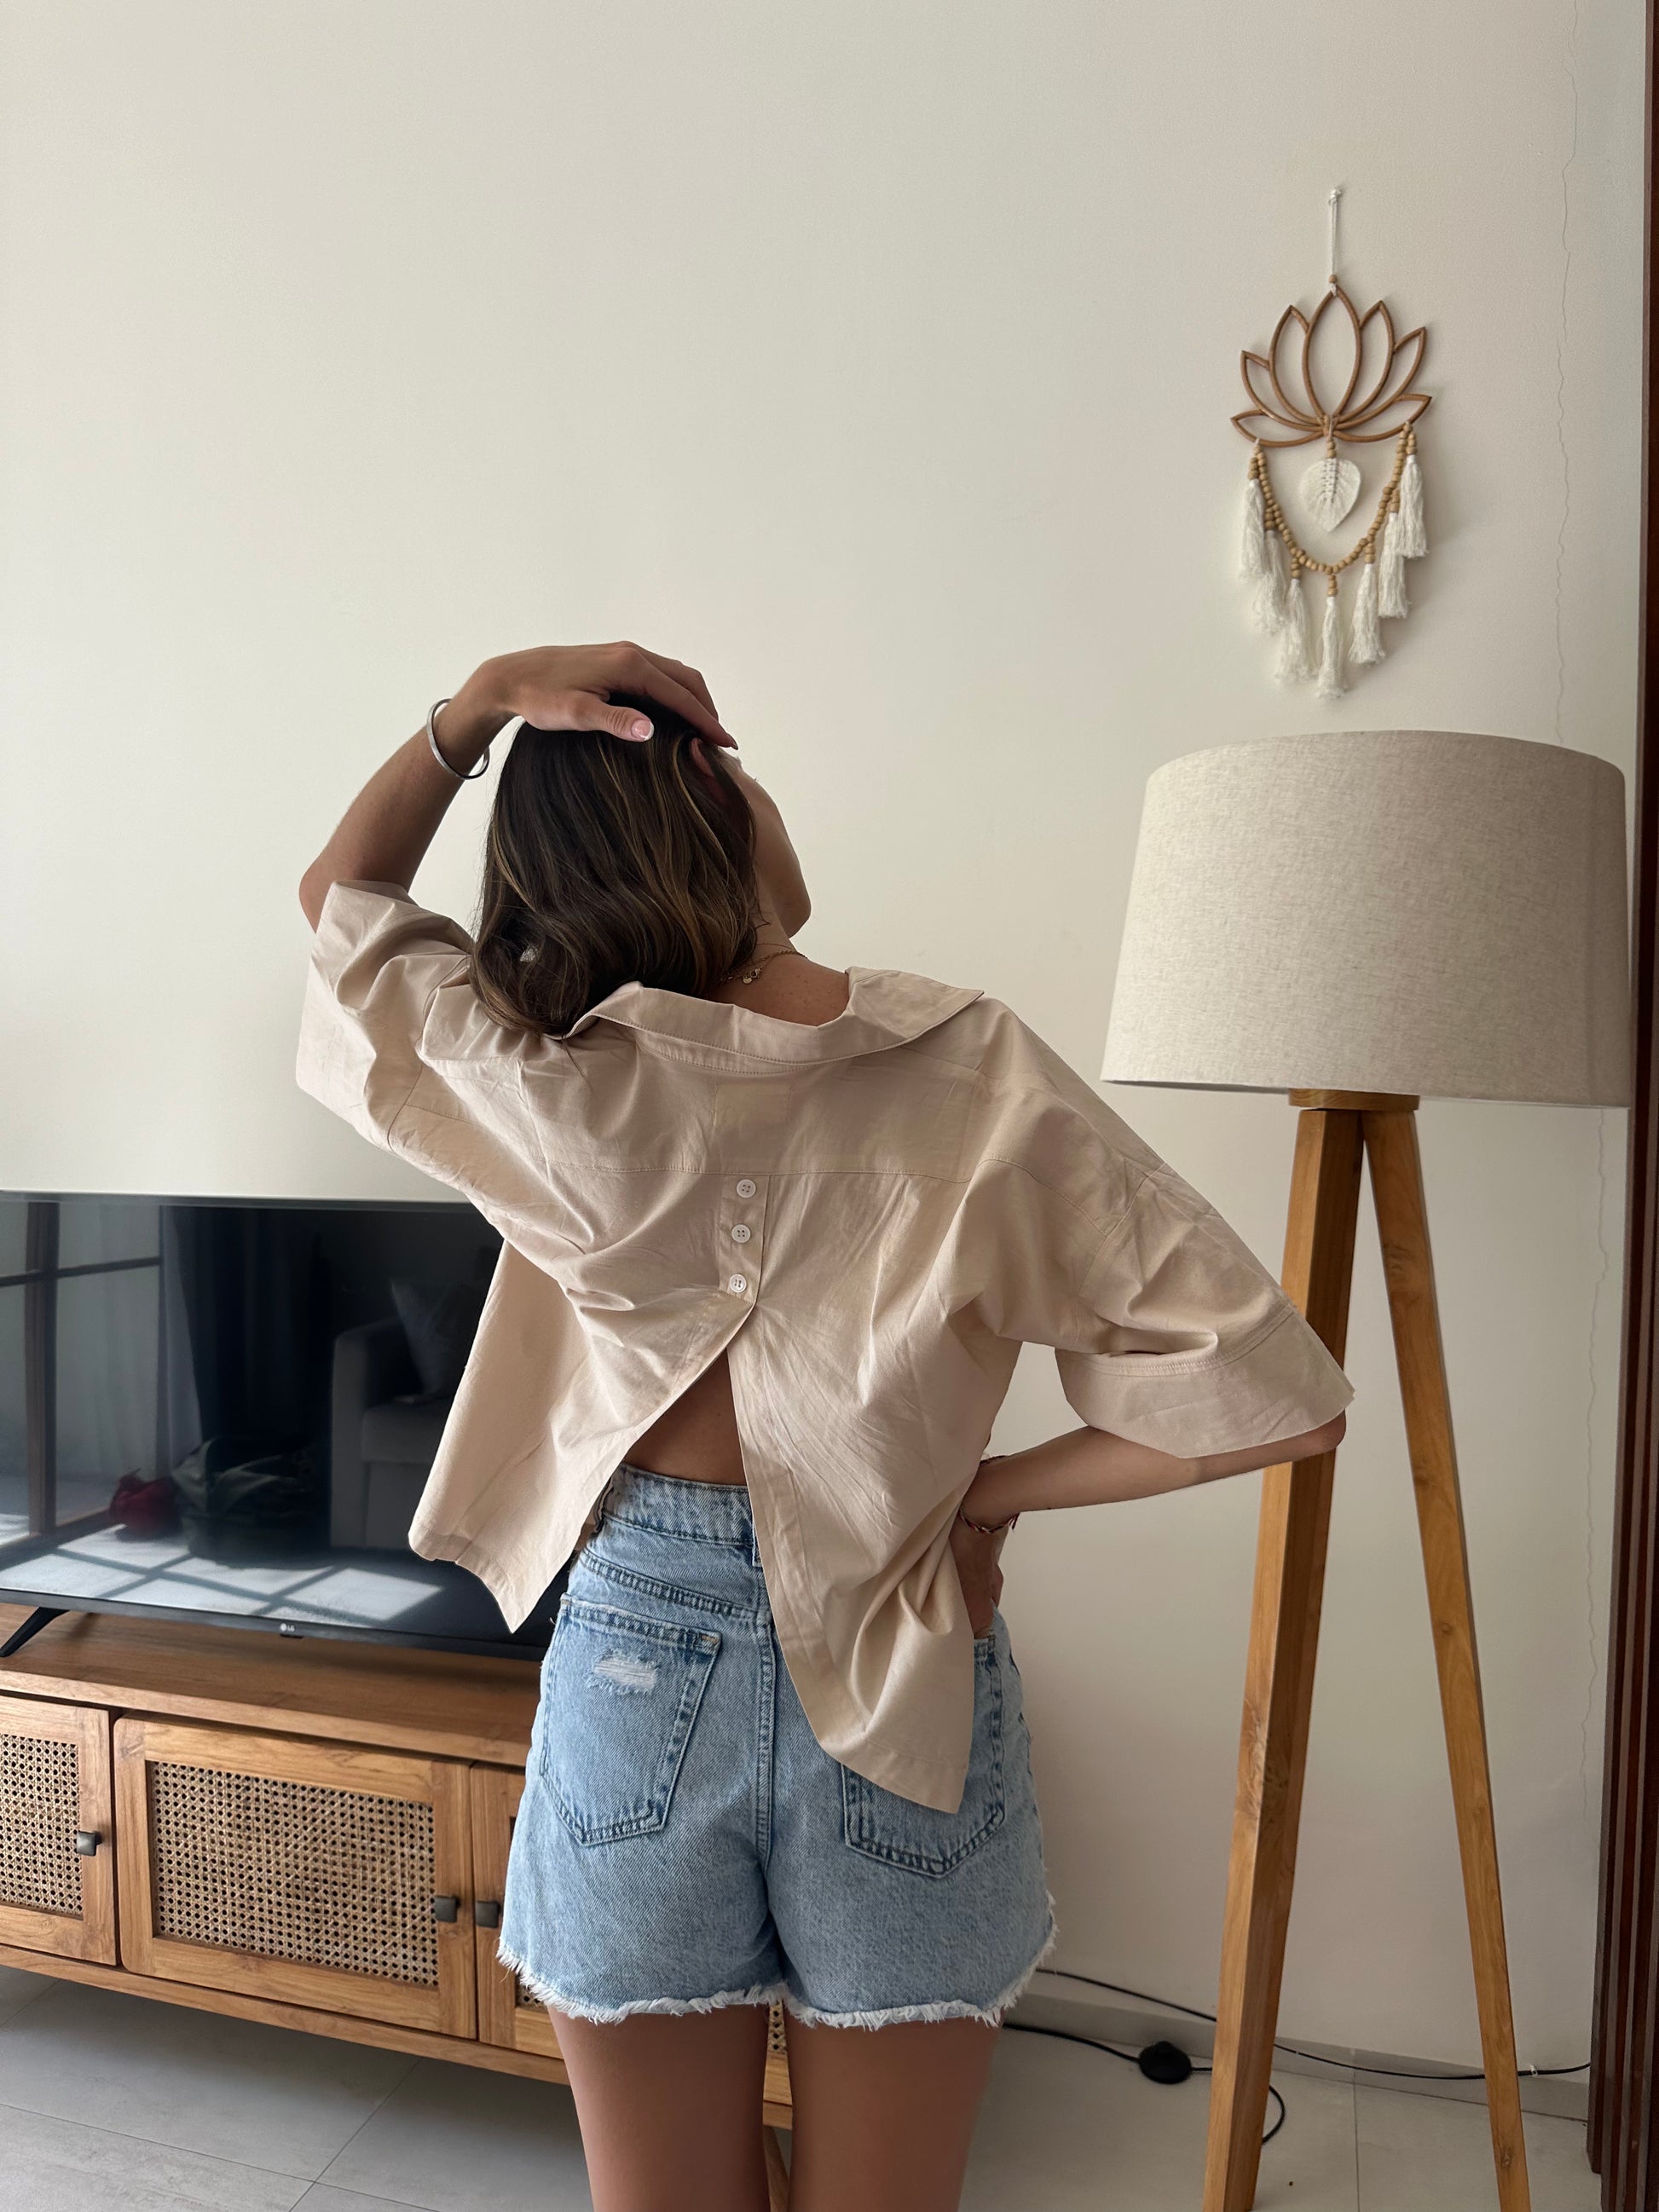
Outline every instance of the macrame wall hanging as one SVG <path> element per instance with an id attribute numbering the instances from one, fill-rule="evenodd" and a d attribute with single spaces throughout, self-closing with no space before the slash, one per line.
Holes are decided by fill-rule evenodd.
<path id="1" fill-rule="evenodd" d="M 1347 690 L 1346 672 L 1383 659 L 1382 621 L 1404 619 L 1409 610 L 1404 564 L 1427 550 L 1415 427 L 1431 397 L 1415 387 L 1427 341 L 1423 325 L 1397 338 L 1389 310 L 1380 299 L 1361 315 L 1336 274 L 1339 188 L 1329 195 L 1329 274 L 1326 293 L 1310 317 L 1292 304 L 1281 314 L 1266 356 L 1244 350 L 1240 367 L 1251 407 L 1231 418 L 1252 445 L 1245 496 L 1241 573 L 1252 592 L 1251 613 L 1256 629 L 1277 638 L 1274 672 L 1283 682 L 1316 680 L 1319 697 L 1333 700 Z M 1303 504 L 1328 543 L 1328 558 L 1303 546 L 1274 490 L 1268 454 L 1322 441 L 1324 450 L 1299 480 Z M 1362 470 L 1339 448 L 1376 444 L 1394 440 L 1393 465 L 1362 535 L 1343 553 L 1332 544 L 1360 496 Z M 1346 571 L 1360 568 L 1345 641 L 1340 585 Z M 1322 613 L 1315 625 L 1316 576 L 1323 580 Z"/>

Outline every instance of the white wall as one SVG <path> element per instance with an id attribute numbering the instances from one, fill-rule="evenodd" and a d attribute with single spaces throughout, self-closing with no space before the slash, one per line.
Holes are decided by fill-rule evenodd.
<path id="1" fill-rule="evenodd" d="M 634 635 L 702 665 L 750 764 L 782 798 L 816 884 L 815 954 L 972 981 L 1009 1000 L 1089 1074 L 1097 1066 L 1142 785 L 1153 766 L 1196 745 L 1287 729 L 1423 725 L 1504 731 L 1632 759 L 1638 396 L 1641 9 L 1522 0 L 1503 14 L 1404 0 L 1388 15 L 1294 0 L 1268 9 L 1076 4 L 505 4 L 503 0 L 9 0 L 0 9 L 0 708 L 5 731 L 2 1185 L 332 1194 L 426 1190 L 300 1095 L 290 1074 L 306 935 L 295 884 L 356 785 L 483 655 L 534 641 Z M 1587 2051 L 1619 1294 L 1623 1114 L 1430 1103 L 1421 1119 L 1467 1492 L 1522 2058 L 1562 2065 Z M 1006 1597 L 1032 1705 L 1065 1965 L 1203 2005 L 1212 2000 L 1258 1484 L 1253 1477 L 1201 1495 L 1021 1526 Z M 1283 2024 L 1289 2034 L 1478 2063 L 1451 1820 L 1380 1271 L 1366 1215 L 1347 1362 L 1358 1391 L 1343 1457 Z M 1336 708 L 1273 688 L 1231 571 L 1245 447 L 1231 427 L 1237 353 L 1322 280 L 1326 189 L 1343 183 L 1348 281 L 1432 325 L 1424 449 L 1434 545 L 1397 650 Z M 1293 1127 L 1282 1101 L 1115 1090 L 1113 1102 L 1278 1265 Z M 489 787 L 462 795 L 417 889 L 465 915 Z M 1042 1364 L 1024 1367 L 997 1440 L 1004 1447 L 1067 1419 Z"/>

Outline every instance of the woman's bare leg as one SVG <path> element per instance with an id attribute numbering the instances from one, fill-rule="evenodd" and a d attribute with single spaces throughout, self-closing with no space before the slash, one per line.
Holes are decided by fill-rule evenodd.
<path id="1" fill-rule="evenodd" d="M 998 2030 L 975 2020 L 897 2024 L 879 2029 L 808 2027 L 785 2012 L 793 2103 L 790 2212 L 957 2212 L 978 2106 L 987 2082 Z"/>
<path id="2" fill-rule="evenodd" d="M 765 2006 L 734 2005 L 706 2013 L 633 2015 L 619 2023 L 601 2025 L 550 2011 L 577 2107 L 594 2212 L 767 2212 L 769 2199 L 761 2130 L 768 2015 Z"/>

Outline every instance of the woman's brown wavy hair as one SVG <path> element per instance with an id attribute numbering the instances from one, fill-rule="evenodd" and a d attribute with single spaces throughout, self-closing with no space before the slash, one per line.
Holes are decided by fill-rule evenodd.
<path id="1" fill-rule="evenodd" d="M 653 721 L 654 735 L 642 743 L 593 732 L 549 732 L 522 726 L 501 770 L 488 830 L 471 980 L 483 1004 L 500 1022 L 558 1036 L 620 985 L 633 981 L 689 995 L 705 996 L 754 952 L 758 916 L 751 809 L 711 744 L 702 746 L 719 789 L 711 788 L 690 751 L 695 728 L 659 702 L 616 693 L 611 703 L 635 706 Z"/>

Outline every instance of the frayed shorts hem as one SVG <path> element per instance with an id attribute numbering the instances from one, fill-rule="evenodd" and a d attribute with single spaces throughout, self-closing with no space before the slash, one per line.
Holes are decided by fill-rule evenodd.
<path id="1" fill-rule="evenodd" d="M 935 2022 L 957 2019 L 970 2019 L 996 2027 L 1025 1990 L 1034 1975 L 1052 1954 L 1057 1942 L 1057 1931 L 1052 1917 L 1038 1954 L 988 2006 L 977 2006 L 966 2000 L 951 1999 L 866 2011 L 834 2012 L 811 2006 L 786 1989 L 780 1995 L 784 2009 L 805 2025 L 846 2028 L 877 2029 L 893 2025 Z"/>
<path id="2" fill-rule="evenodd" d="M 497 1945 L 498 1964 L 514 1974 L 538 2002 L 571 2017 L 599 2024 L 615 2024 L 637 2014 L 673 2015 L 707 2013 L 736 2005 L 768 2005 L 786 1996 L 782 1984 L 721 1991 L 708 1996 L 686 1998 L 658 1997 L 627 2001 L 609 2006 L 571 1996 L 539 1977 L 524 1962 Z"/>
<path id="3" fill-rule="evenodd" d="M 497 1946 L 498 1963 L 514 1974 L 537 2002 L 566 2015 L 598 2024 L 615 2024 L 638 2014 L 684 2015 L 708 2013 L 728 2007 L 768 2005 L 775 2001 L 805 2026 L 873 2029 L 895 2025 L 971 2019 L 995 2027 L 1024 1993 L 1035 1974 L 1056 1948 L 1057 1932 L 1052 1916 L 1041 1949 L 1018 1976 L 988 2006 L 977 2006 L 966 2000 L 949 1999 L 870 2010 L 834 2011 L 809 2005 L 781 1983 L 718 1992 L 708 1996 L 687 1998 L 644 1998 L 605 2006 L 574 1998 L 539 1978 L 521 1961 Z"/>

